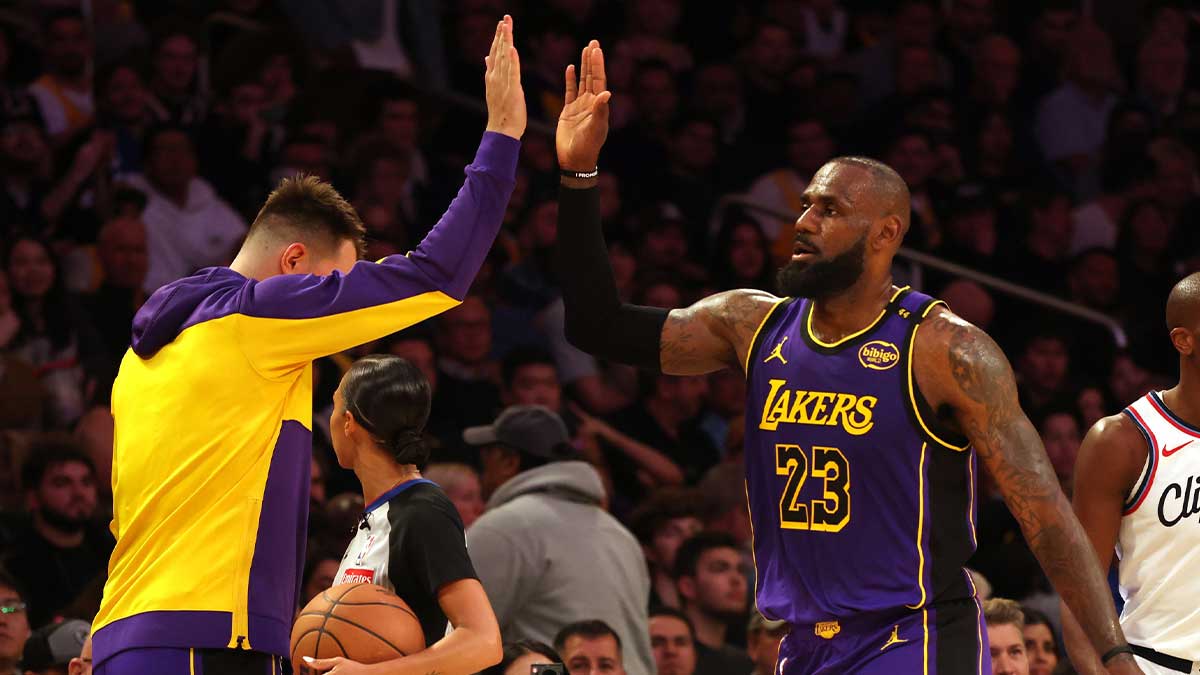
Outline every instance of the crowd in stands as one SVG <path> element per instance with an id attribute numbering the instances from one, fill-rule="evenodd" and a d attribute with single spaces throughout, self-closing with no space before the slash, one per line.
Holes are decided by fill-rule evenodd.
<path id="1" fill-rule="evenodd" d="M 437 319 L 315 364 L 310 542 L 302 602 L 329 585 L 363 506 L 353 474 L 337 467 L 325 427 L 339 377 L 358 356 L 387 352 L 413 361 L 434 386 L 429 477 L 444 487 L 460 511 L 473 560 L 509 643 L 498 673 L 528 672 L 528 664 L 561 659 L 572 674 L 767 675 L 787 628 L 754 613 L 751 533 L 741 478 L 744 379 L 737 371 L 692 378 L 657 375 L 598 361 L 567 343 L 554 265 L 558 175 L 552 128 L 562 103 L 562 73 L 588 39 L 599 38 L 607 53 L 613 127 L 601 159 L 602 217 L 619 292 L 628 301 L 672 309 L 728 287 L 773 288 L 774 270 L 791 253 L 792 223 L 809 177 L 830 157 L 855 153 L 879 158 L 902 174 L 914 198 L 907 246 L 1114 317 L 1128 340 L 1099 324 L 1018 299 L 977 281 L 900 260 L 894 276 L 933 294 L 997 338 L 1016 370 L 1022 400 L 1068 493 L 1079 439 L 1095 421 L 1174 381 L 1178 361 L 1166 337 L 1162 308 L 1172 283 L 1200 267 L 1200 65 L 1200 14 L 1183 0 L 695 0 L 383 0 L 373 3 L 264 0 L 26 0 L 0 7 L 0 595 L 0 672 L 68 672 L 45 633 L 96 613 L 111 548 L 111 386 L 129 342 L 132 316 L 154 290 L 197 269 L 229 263 L 258 208 L 280 178 L 306 172 L 330 181 L 355 205 L 368 229 L 370 260 L 411 249 L 433 225 L 457 190 L 483 129 L 483 60 L 498 16 L 513 13 L 531 122 L 502 232 L 465 302 Z M 986 474 L 981 477 L 977 553 L 970 563 L 982 592 L 1022 602 L 989 602 L 986 617 L 995 664 L 1020 656 L 1031 673 L 1069 672 L 1058 644 L 1057 598 Z M 544 426 L 517 446 L 472 445 L 463 430 L 493 423 L 510 406 L 542 406 Z"/>

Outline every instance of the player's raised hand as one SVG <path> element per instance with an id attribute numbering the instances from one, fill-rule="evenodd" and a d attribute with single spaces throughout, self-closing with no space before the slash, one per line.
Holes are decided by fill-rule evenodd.
<path id="1" fill-rule="evenodd" d="M 522 88 L 519 56 L 513 42 L 513 21 L 511 16 L 505 15 L 503 20 L 498 23 L 490 52 L 485 58 L 485 96 L 488 113 L 487 130 L 497 132 L 520 140 L 526 128 L 527 117 L 524 93 Z"/>
<path id="2" fill-rule="evenodd" d="M 608 132 L 609 113 L 608 104 L 612 94 L 607 90 L 603 53 L 598 41 L 592 40 L 583 50 L 577 75 L 575 65 L 568 65 L 565 74 L 565 104 L 559 118 L 556 134 L 556 147 L 560 168 L 573 171 L 588 172 L 596 168 L 600 150 L 604 143 Z"/>

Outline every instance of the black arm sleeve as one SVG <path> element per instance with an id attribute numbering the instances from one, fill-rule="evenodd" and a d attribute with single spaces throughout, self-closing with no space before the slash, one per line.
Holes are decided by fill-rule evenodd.
<path id="1" fill-rule="evenodd" d="M 618 294 L 601 228 L 598 188 L 576 189 L 560 186 L 555 264 L 563 292 L 566 338 L 578 348 L 595 356 L 657 372 L 661 371 L 661 334 L 668 314 L 667 310 L 623 303 Z"/>

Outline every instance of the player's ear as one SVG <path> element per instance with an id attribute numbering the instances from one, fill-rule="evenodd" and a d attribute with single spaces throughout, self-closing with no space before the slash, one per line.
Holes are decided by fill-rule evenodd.
<path id="1" fill-rule="evenodd" d="M 1171 330 L 1170 335 L 1171 340 L 1176 349 L 1183 355 L 1188 356 L 1192 355 L 1196 348 L 1195 336 L 1189 331 L 1181 327 L 1177 327 Z"/>
<path id="2" fill-rule="evenodd" d="M 299 242 L 295 242 L 288 245 L 281 254 L 280 261 L 281 274 L 299 274 L 308 273 L 311 265 L 311 257 L 305 245 Z"/>
<path id="3" fill-rule="evenodd" d="M 689 600 L 694 599 L 696 593 L 695 582 L 694 578 L 687 576 L 680 576 L 676 582 L 678 591 L 681 597 Z"/>
<path id="4" fill-rule="evenodd" d="M 876 222 L 876 235 L 874 239 L 875 246 L 877 250 L 892 250 L 899 247 L 902 241 L 904 234 L 903 224 L 899 216 L 894 214 L 890 214 Z"/>

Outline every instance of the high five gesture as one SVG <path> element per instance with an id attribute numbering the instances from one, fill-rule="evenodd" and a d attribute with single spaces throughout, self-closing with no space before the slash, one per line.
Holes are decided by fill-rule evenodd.
<path id="1" fill-rule="evenodd" d="M 502 21 L 498 23 L 489 54 L 485 58 L 485 96 L 488 113 L 487 130 L 500 133 L 519 140 L 525 131 L 527 119 L 525 99 L 521 83 L 521 72 L 518 52 L 513 45 L 513 21 L 511 16 L 505 15 Z"/>
<path id="2" fill-rule="evenodd" d="M 588 172 L 596 168 L 600 150 L 607 136 L 609 112 L 608 103 L 612 93 L 607 90 L 603 54 L 598 41 L 592 40 L 583 50 L 577 79 L 575 65 L 568 65 L 565 72 L 565 105 L 560 115 L 556 133 L 556 147 L 560 168 L 571 171 Z"/>

